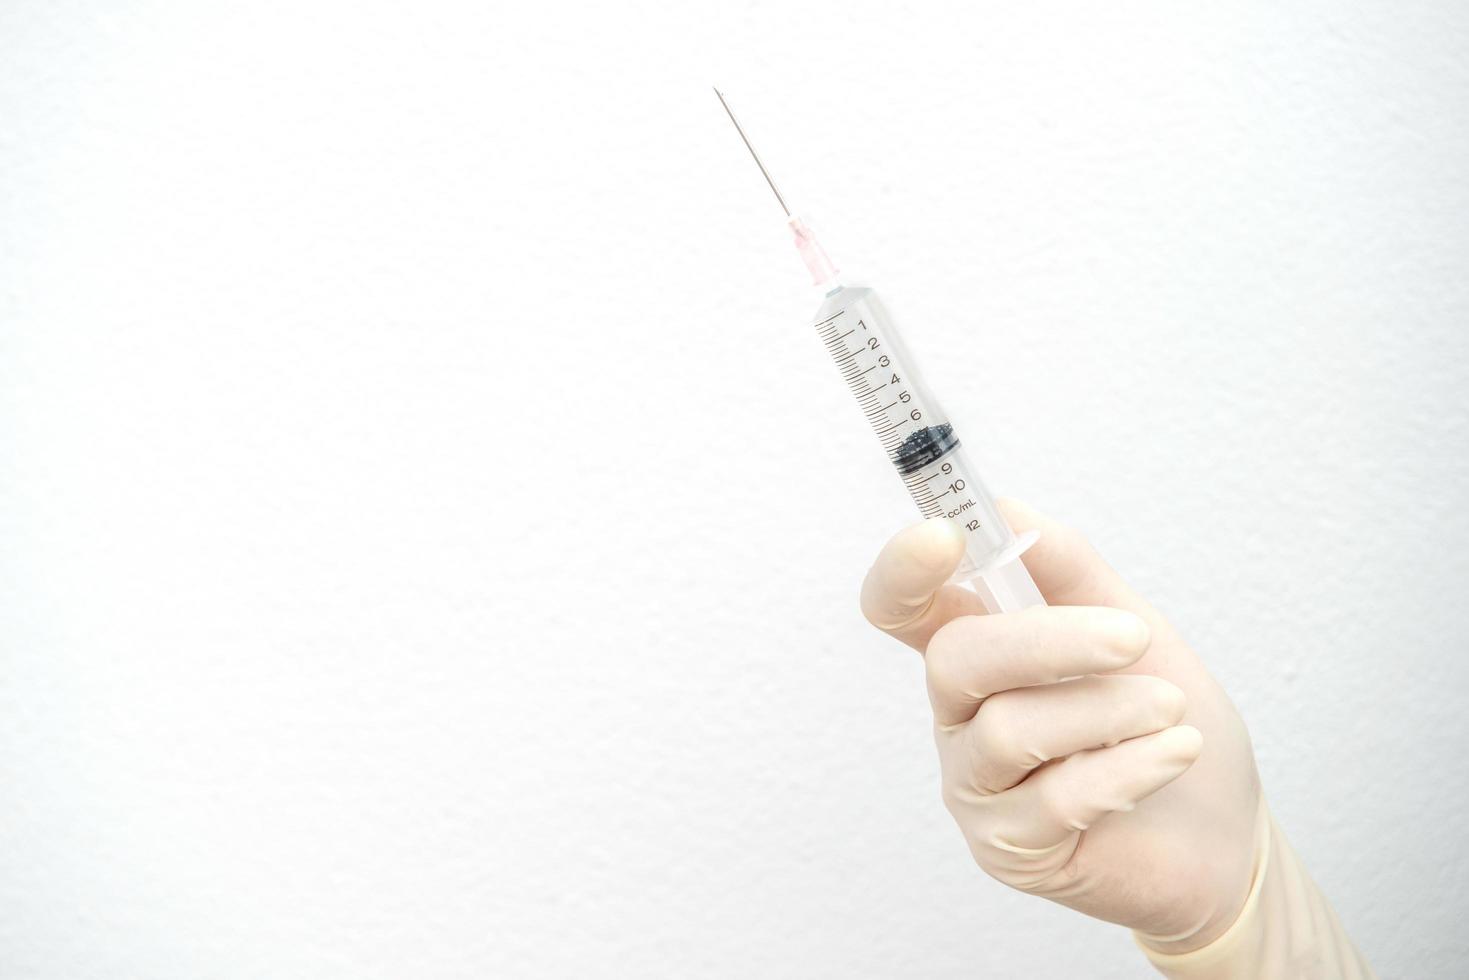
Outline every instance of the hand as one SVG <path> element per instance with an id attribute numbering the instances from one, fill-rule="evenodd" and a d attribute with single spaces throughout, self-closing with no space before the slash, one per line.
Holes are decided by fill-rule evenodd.
<path id="1" fill-rule="evenodd" d="M 1079 534 L 1011 501 L 1001 506 L 1014 531 L 1038 530 L 1041 536 L 1023 559 L 1050 606 L 988 616 L 972 591 L 945 583 L 963 554 L 962 531 L 942 518 L 897 533 L 881 551 L 863 586 L 862 609 L 873 624 L 923 653 L 942 771 L 943 797 L 981 869 L 1009 885 L 1141 932 L 1152 948 L 1170 953 L 1196 949 L 1227 930 L 1250 892 L 1261 798 L 1250 739 L 1233 704 L 1178 633 L 1107 565 Z"/>

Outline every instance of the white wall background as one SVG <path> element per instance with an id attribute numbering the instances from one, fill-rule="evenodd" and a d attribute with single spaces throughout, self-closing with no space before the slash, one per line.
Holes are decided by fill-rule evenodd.
<path id="1" fill-rule="evenodd" d="M 0 970 L 5 978 L 1146 977 L 1124 931 L 1003 889 L 974 868 L 939 802 L 918 661 L 859 620 L 855 587 L 880 542 L 915 515 L 804 322 L 814 306 L 774 205 L 708 88 L 724 85 L 784 186 L 840 259 L 881 285 L 995 486 L 1077 524 L 1191 636 L 1247 716 L 1274 810 L 1384 977 L 1462 976 L 1465 857 L 1469 423 L 1469 6 L 1444 2 L 902 4 L 60 3 L 10 1 L 0 11 Z"/>

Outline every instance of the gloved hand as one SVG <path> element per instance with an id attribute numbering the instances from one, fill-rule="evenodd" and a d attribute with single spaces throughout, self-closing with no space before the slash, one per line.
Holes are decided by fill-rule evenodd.
<path id="1" fill-rule="evenodd" d="M 1023 559 L 1050 606 L 988 616 L 972 591 L 944 583 L 963 554 L 962 531 L 938 518 L 901 531 L 885 546 L 863 584 L 862 609 L 872 623 L 923 653 L 941 763 L 944 799 L 981 868 L 1004 883 L 1135 930 L 1139 944 L 1160 969 L 1175 977 L 1371 976 L 1265 809 L 1248 734 L 1233 704 L 1196 655 L 1160 614 L 1132 591 L 1080 536 L 1018 504 L 1002 501 L 1002 509 L 1017 534 L 1035 528 L 1041 536 Z"/>

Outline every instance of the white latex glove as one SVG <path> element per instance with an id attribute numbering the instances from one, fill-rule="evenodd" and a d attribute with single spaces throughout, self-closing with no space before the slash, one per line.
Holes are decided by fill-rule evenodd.
<path id="1" fill-rule="evenodd" d="M 902 531 L 885 546 L 863 584 L 862 609 L 872 623 L 924 653 L 946 802 L 980 867 L 1003 883 L 1136 930 L 1138 942 L 1160 970 L 1177 977 L 1348 977 L 1371 976 L 1265 810 L 1248 733 L 1231 701 L 1175 630 L 1108 567 L 1080 535 L 1008 500 L 1001 507 L 1015 532 L 1040 531 L 1040 538 L 1023 559 L 1050 606 L 988 617 L 972 591 L 945 583 L 963 552 L 963 535 L 950 521 L 935 519 Z"/>

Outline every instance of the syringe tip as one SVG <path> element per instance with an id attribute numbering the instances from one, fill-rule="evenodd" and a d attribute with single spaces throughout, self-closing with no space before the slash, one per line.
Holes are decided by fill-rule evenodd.
<path id="1" fill-rule="evenodd" d="M 813 283 L 818 286 L 825 286 L 836 283 L 839 270 L 830 259 L 811 231 L 798 216 L 792 216 L 788 222 L 794 234 L 796 247 L 813 278 Z"/>

